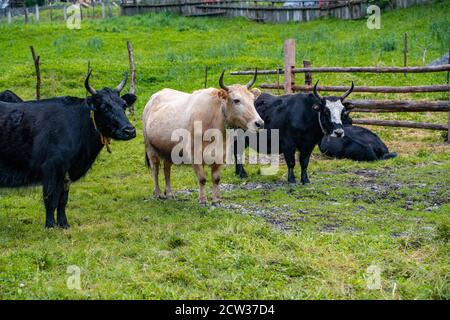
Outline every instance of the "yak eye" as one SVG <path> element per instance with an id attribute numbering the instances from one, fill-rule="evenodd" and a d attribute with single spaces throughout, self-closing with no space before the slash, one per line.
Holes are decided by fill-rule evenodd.
<path id="1" fill-rule="evenodd" d="M 240 102 L 240 100 L 239 99 L 235 99 L 233 100 L 234 104 L 239 104 Z"/>

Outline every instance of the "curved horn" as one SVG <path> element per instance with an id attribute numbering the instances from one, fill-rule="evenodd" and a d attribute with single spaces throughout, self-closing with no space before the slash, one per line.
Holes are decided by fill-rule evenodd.
<path id="1" fill-rule="evenodd" d="M 124 77 L 120 84 L 115 88 L 116 91 L 120 93 L 123 89 L 125 86 L 127 82 L 128 76 L 128 72 L 125 72 Z"/>
<path id="2" fill-rule="evenodd" d="M 253 86 L 256 81 L 257 77 L 257 68 L 255 68 L 255 71 L 253 79 L 248 82 L 246 86 L 248 88 L 246 89 L 250 89 Z"/>
<path id="3" fill-rule="evenodd" d="M 319 80 L 318 80 L 314 86 L 313 91 L 314 95 L 319 99 L 321 100 L 323 99 L 317 91 L 317 87 Z"/>
<path id="4" fill-rule="evenodd" d="M 354 88 L 354 84 L 352 80 L 352 83 L 350 89 L 343 94 L 340 99 L 342 101 L 349 95 L 351 94 Z"/>
<path id="5" fill-rule="evenodd" d="M 226 91 L 229 91 L 229 88 L 228 87 L 224 85 L 223 81 L 225 70 L 224 68 L 219 79 L 219 84 L 222 89 Z"/>
<path id="6" fill-rule="evenodd" d="M 97 92 L 94 88 L 90 86 L 89 81 L 92 71 L 93 70 L 89 68 L 87 76 L 84 83 L 85 84 L 85 88 L 90 94 L 95 95 L 97 94 Z"/>

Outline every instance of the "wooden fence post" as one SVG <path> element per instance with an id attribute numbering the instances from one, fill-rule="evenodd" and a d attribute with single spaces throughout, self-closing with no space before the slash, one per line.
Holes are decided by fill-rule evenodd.
<path id="1" fill-rule="evenodd" d="M 40 92 L 41 82 L 40 65 L 39 67 L 40 56 L 36 56 L 33 46 L 30 46 L 31 51 L 33 60 L 35 66 L 36 74 L 36 100 L 40 100 Z"/>
<path id="2" fill-rule="evenodd" d="M 208 66 L 206 66 L 205 69 L 205 73 L 204 84 L 204 88 L 207 88 L 208 76 Z"/>
<path id="3" fill-rule="evenodd" d="M 305 72 L 305 85 L 312 85 L 312 73 L 310 72 Z M 303 63 L 304 68 L 310 68 L 311 66 L 311 62 L 308 60 L 304 60 Z"/>
<path id="4" fill-rule="evenodd" d="M 64 6 L 63 11 L 64 21 L 67 21 L 67 6 Z"/>
<path id="5" fill-rule="evenodd" d="M 12 22 L 11 8 L 9 6 L 8 8 L 7 16 L 8 20 L 8 24 L 11 24 Z"/>
<path id="6" fill-rule="evenodd" d="M 278 65 L 277 68 L 277 94 L 280 95 L 280 77 L 281 67 L 280 69 Z"/>
<path id="7" fill-rule="evenodd" d="M 105 5 L 103 1 L 101 1 L 101 7 L 102 15 L 102 19 L 105 19 L 106 18 Z"/>
<path id="8" fill-rule="evenodd" d="M 284 94 L 288 94 L 292 93 L 292 88 L 295 83 L 295 74 L 292 72 L 295 67 L 295 59 L 296 61 L 295 52 L 295 39 L 286 39 L 284 45 L 284 60 L 285 58 L 284 75 L 285 79 L 284 84 Z"/>
<path id="9" fill-rule="evenodd" d="M 405 31 L 404 36 L 404 67 L 408 66 L 407 65 L 407 59 L 408 43 L 408 35 Z M 406 71 L 404 74 L 404 77 L 406 77 Z"/>
<path id="10" fill-rule="evenodd" d="M 111 5 L 111 0 L 108 0 L 108 6 L 107 4 L 108 10 L 109 19 L 110 18 L 114 17 L 113 16 Z"/>
<path id="11" fill-rule="evenodd" d="M 28 23 L 28 15 L 27 8 L 25 3 L 25 1 L 23 5 L 24 9 L 24 13 L 25 23 Z"/>
<path id="12" fill-rule="evenodd" d="M 447 139 L 447 143 L 450 143 L 450 112 L 449 110 L 448 117 L 448 126 Z M 449 85 L 450 83 L 450 71 L 447 71 L 447 85 Z M 448 54 L 449 54 L 448 60 L 448 64 L 450 64 L 450 45 L 449 48 Z M 449 102 L 450 100 L 450 88 L 448 94 Z"/>
<path id="13" fill-rule="evenodd" d="M 38 4 L 36 4 L 35 7 L 35 21 L 38 22 L 40 21 L 39 8 Z"/>

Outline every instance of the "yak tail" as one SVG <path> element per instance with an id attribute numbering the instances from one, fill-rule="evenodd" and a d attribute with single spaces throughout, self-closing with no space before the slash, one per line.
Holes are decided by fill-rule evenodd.
<path id="1" fill-rule="evenodd" d="M 147 167 L 150 167 L 150 163 L 147 152 L 145 152 L 145 163 Z"/>
<path id="2" fill-rule="evenodd" d="M 397 153 L 393 152 L 389 153 L 387 153 L 383 155 L 381 159 L 384 160 L 397 157 Z"/>

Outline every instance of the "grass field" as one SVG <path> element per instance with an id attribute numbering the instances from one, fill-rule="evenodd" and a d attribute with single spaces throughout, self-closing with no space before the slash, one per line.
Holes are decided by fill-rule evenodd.
<path id="1" fill-rule="evenodd" d="M 197 185 L 190 167 L 176 167 L 173 174 L 173 187 L 178 200 L 156 200 L 151 196 L 152 183 L 144 163 L 143 137 L 125 143 L 113 142 L 113 154 L 102 153 L 86 178 L 72 185 L 68 210 L 70 230 L 45 230 L 40 188 L 0 191 L 0 299 L 71 298 L 178 299 L 182 298 L 291 299 L 449 299 L 450 179 L 450 150 L 441 132 L 372 127 L 400 157 L 383 162 L 365 163 L 328 159 L 315 152 L 309 168 L 311 185 L 293 187 L 286 184 L 286 166 L 273 176 L 259 176 L 257 166 L 246 166 L 250 177 L 242 181 L 234 176 L 232 167 L 225 168 L 222 175 L 223 203 L 220 208 L 204 208 L 197 205 Z M 297 60 L 310 59 L 314 66 L 403 65 L 403 33 L 408 32 L 410 43 L 408 59 L 410 65 L 422 65 L 425 48 L 425 64 L 447 52 L 450 32 L 450 8 L 448 0 L 436 4 L 382 13 L 382 30 L 367 30 L 365 20 L 351 21 L 324 20 L 303 24 L 274 25 L 253 23 L 244 19 L 191 19 L 161 14 L 88 21 L 83 21 L 82 30 L 69 30 L 61 23 L 0 25 L 0 90 L 9 89 L 30 100 L 34 94 L 34 73 L 29 46 L 33 45 L 41 57 L 44 98 L 59 95 L 84 96 L 83 82 L 88 59 L 94 70 L 92 84 L 96 87 L 117 85 L 128 66 L 126 40 L 133 42 L 138 75 L 138 114 L 131 119 L 141 131 L 140 114 L 152 92 L 167 87 L 189 91 L 203 87 L 204 66 L 210 66 L 209 86 L 215 86 L 221 69 L 272 68 L 282 64 L 282 45 L 285 38 L 297 39 Z M 325 74 L 314 77 L 324 84 L 344 85 L 353 80 L 358 85 L 397 85 L 442 84 L 446 82 L 446 73 L 422 75 Z M 447 114 L 420 113 L 416 114 L 391 114 L 378 117 L 447 123 Z M 448 94 L 354 95 L 355 97 L 448 99 Z M 81 268 L 81 290 L 69 290 L 66 284 L 70 264 Z M 366 287 L 372 276 L 367 270 L 372 265 L 381 270 L 381 287 L 375 290 Z M 227 76 L 226 83 L 247 82 L 248 78 Z M 274 82 L 274 77 L 261 77 L 257 83 Z"/>

